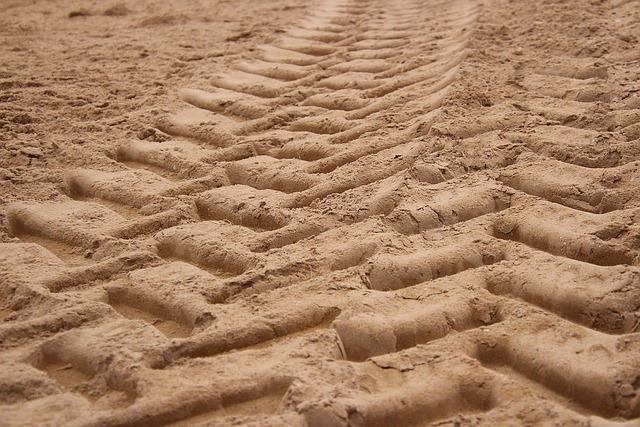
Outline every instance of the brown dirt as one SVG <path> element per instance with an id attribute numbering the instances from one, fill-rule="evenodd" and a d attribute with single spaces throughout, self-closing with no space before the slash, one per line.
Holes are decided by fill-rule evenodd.
<path id="1" fill-rule="evenodd" d="M 496 0 L 410 1 L 155 1 L 30 0 L 0 2 L 0 412 L 2 425 L 159 426 L 277 425 L 322 426 L 511 426 L 515 425 L 628 426 L 640 424 L 640 2 L 631 0 L 521 1 Z"/>

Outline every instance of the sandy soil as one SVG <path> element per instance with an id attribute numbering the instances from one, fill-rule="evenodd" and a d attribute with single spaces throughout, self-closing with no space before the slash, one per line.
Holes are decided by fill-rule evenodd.
<path id="1" fill-rule="evenodd" d="M 532 1 L 484 0 L 418 1 L 406 0 L 164 1 L 4 0 L 0 10 L 0 425 L 159 426 L 285 425 L 290 426 L 512 426 L 517 425 L 640 426 L 640 2 L 624 0 Z"/>

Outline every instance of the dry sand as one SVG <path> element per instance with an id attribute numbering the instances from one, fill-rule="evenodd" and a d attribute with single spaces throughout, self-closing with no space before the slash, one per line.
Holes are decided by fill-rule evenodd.
<path id="1" fill-rule="evenodd" d="M 640 420 L 640 1 L 621 0 L 532 1 L 484 0 L 180 1 L 3 0 L 0 11 L 0 425 L 101 426 L 345 426 L 633 426 Z"/>

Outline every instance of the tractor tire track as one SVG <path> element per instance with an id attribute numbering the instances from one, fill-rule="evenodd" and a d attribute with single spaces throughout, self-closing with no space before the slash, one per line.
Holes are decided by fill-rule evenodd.
<path id="1" fill-rule="evenodd" d="M 521 21 L 543 26 L 549 34 L 563 34 L 567 10 L 492 2 L 334 1 L 314 6 L 302 20 L 231 68 L 217 70 L 208 87 L 179 89 L 186 108 L 159 120 L 156 132 L 167 140 L 123 142 L 113 153 L 120 172 L 70 167 L 63 176 L 67 202 L 15 203 L 6 208 L 8 227 L 19 242 L 1 243 L 2 296 L 9 313 L 0 328 L 1 385 L 9 391 L 2 402 L 11 426 L 25 413 L 51 414 L 46 423 L 96 426 L 273 424 L 278 425 L 511 425 L 514 421 L 566 423 L 635 422 L 640 418 L 638 336 L 640 297 L 640 247 L 634 237 L 638 232 L 638 108 L 621 76 L 633 72 L 632 64 L 614 66 L 615 54 L 594 59 L 579 52 L 585 41 L 568 33 L 562 43 L 577 46 L 575 56 L 512 31 Z M 592 12 L 640 15 L 633 1 L 584 5 Z M 503 42 L 485 50 L 503 36 L 526 46 L 515 53 Z M 36 393 L 28 394 L 25 384 L 38 384 Z"/>

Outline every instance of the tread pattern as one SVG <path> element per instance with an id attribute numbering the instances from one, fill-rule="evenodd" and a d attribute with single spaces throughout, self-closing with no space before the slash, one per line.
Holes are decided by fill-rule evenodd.
<path id="1" fill-rule="evenodd" d="M 119 145 L 105 170 L 69 169 L 65 176 L 68 202 L 15 204 L 6 209 L 9 226 L 20 242 L 0 244 L 0 291 L 7 307 L 0 326 L 1 402 L 8 425 L 19 425 L 21 414 L 32 413 L 37 424 L 102 426 L 181 425 L 390 425 L 429 424 L 508 425 L 515 417 L 533 424 L 549 417 L 562 424 L 640 419 L 640 319 L 640 247 L 632 242 L 640 214 L 636 181 L 640 178 L 639 105 L 610 90 L 617 70 L 593 59 L 556 56 L 513 77 L 519 98 L 477 103 L 474 121 L 464 121 L 465 83 L 457 83 L 485 59 L 472 45 L 486 36 L 488 15 L 472 0 L 437 1 L 326 1 L 272 44 L 259 47 L 253 59 L 217 73 L 210 88 L 185 88 L 179 92 L 187 107 L 156 124 L 170 139 L 160 142 L 136 141 Z M 617 6 L 633 15 L 633 2 L 619 2 Z M 26 384 L 38 384 L 37 393 L 23 393 Z M 29 274 L 17 274 L 9 267 L 18 264 Z"/>

